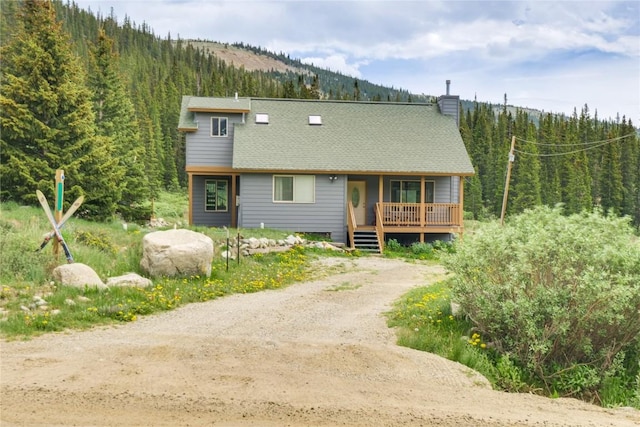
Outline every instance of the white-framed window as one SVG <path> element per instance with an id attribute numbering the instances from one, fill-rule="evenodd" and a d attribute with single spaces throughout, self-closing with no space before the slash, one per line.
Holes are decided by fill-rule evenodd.
<path id="1" fill-rule="evenodd" d="M 421 194 L 420 193 L 421 188 L 420 181 L 412 180 L 391 180 L 390 185 L 391 189 L 390 202 L 395 203 L 420 203 Z M 425 181 L 425 189 L 426 193 L 425 198 L 425 203 L 434 203 L 435 197 L 435 181 Z"/>
<path id="2" fill-rule="evenodd" d="M 273 203 L 315 203 L 315 175 L 273 175 Z"/>
<path id="3" fill-rule="evenodd" d="M 209 179 L 205 181 L 205 211 L 212 212 L 224 212 L 228 211 L 228 182 L 225 180 Z"/>
<path id="4" fill-rule="evenodd" d="M 228 136 L 228 117 L 211 117 L 211 137 L 224 137 Z"/>

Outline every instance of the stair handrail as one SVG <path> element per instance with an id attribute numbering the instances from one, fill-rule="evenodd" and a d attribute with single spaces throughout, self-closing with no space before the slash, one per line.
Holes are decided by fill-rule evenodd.
<path id="1" fill-rule="evenodd" d="M 382 205 L 379 201 L 375 206 L 376 222 L 375 221 L 376 235 L 378 240 L 379 250 L 382 254 L 384 250 L 384 227 L 382 211 Z"/>
<path id="2" fill-rule="evenodd" d="M 351 249 L 355 249 L 354 237 L 355 235 L 356 221 L 354 209 L 351 199 L 350 201 L 349 199 L 347 207 L 348 209 L 347 215 L 348 229 L 348 233 L 350 244 Z"/>

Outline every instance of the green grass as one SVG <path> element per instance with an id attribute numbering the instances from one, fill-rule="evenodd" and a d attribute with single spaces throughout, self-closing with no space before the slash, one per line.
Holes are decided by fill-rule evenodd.
<path id="1" fill-rule="evenodd" d="M 51 228 L 41 208 L 19 206 L 14 203 L 2 203 L 0 207 L 0 252 L 3 258 L 0 267 L 0 334 L 9 339 L 21 338 L 68 329 L 86 329 L 97 325 L 136 320 L 139 316 L 172 309 L 180 305 L 207 300 L 234 293 L 245 293 L 277 288 L 306 279 L 311 272 L 309 260 L 325 251 L 307 249 L 243 257 L 240 263 L 215 256 L 211 276 L 156 280 L 151 289 L 111 288 L 106 291 L 62 287 L 52 283 L 52 270 L 65 262 L 62 250 L 54 257 L 52 241 L 41 251 L 36 251 Z M 88 265 L 104 280 L 133 271 L 144 276 L 139 265 L 142 254 L 142 239 L 145 233 L 156 230 L 130 223 L 125 227 L 121 221 L 99 223 L 71 218 L 61 231 L 76 261 Z M 227 234 L 234 240 L 239 233 L 245 237 L 267 238 L 276 240 L 286 238 L 291 232 L 269 229 L 242 230 L 201 227 L 191 227 L 213 238 L 216 255 L 225 249 Z M 156 216 L 161 217 L 173 228 L 174 224 L 185 224 L 186 197 L 165 192 L 154 204 Z M 45 301 L 46 311 L 38 305 L 37 298 Z"/>
<path id="2" fill-rule="evenodd" d="M 397 341 L 399 345 L 436 354 L 474 369 L 486 377 L 495 388 L 506 391 L 544 394 L 543 388 L 526 370 L 513 363 L 508 354 L 501 354 L 493 348 L 492 344 L 474 330 L 472 323 L 464 316 L 453 315 L 451 309 L 450 279 L 432 285 L 413 289 L 396 302 L 393 309 L 386 314 L 388 326 L 397 328 Z M 589 401 L 606 407 L 631 406 L 640 409 L 640 375 L 633 379 L 612 367 L 612 373 L 603 385 L 600 395 Z"/>
<path id="3" fill-rule="evenodd" d="M 393 310 L 387 314 L 389 326 L 398 328 L 398 344 L 407 347 L 436 354 L 451 360 L 456 361 L 480 372 L 495 385 L 497 380 L 495 370 L 491 364 L 487 345 L 478 334 L 473 332 L 471 323 L 464 319 L 453 315 L 451 311 L 449 282 L 443 281 L 428 287 L 423 287 L 414 289 L 402 297 L 395 305 Z"/>

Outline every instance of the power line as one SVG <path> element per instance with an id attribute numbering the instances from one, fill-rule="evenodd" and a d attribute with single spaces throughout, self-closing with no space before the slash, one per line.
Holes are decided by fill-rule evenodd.
<path id="1" fill-rule="evenodd" d="M 580 143 L 569 143 L 565 144 L 553 143 L 549 143 L 527 140 L 522 138 L 516 137 L 516 140 L 521 142 L 535 144 L 533 145 L 550 146 L 575 146 L 596 144 L 613 142 L 619 140 L 630 137 L 635 135 L 634 132 L 626 135 L 614 138 L 604 140 L 596 141 L 592 141 Z"/>
<path id="2" fill-rule="evenodd" d="M 533 153 L 516 149 L 513 150 L 519 154 L 543 157 L 551 157 L 575 154 L 597 148 L 626 138 L 634 135 L 634 133 L 622 136 L 605 140 L 595 141 L 573 144 L 562 144 L 542 143 L 535 141 L 531 141 L 516 137 L 516 140 L 521 142 L 530 143 L 534 145 L 561 147 L 585 147 L 576 150 L 560 152 L 558 153 Z"/>
<path id="3" fill-rule="evenodd" d="M 606 145 L 612 141 L 608 141 L 597 145 L 577 150 L 570 151 L 558 153 L 533 153 L 520 150 L 514 149 L 514 151 L 520 154 L 527 155 L 542 157 L 550 157 L 566 155 L 578 153 L 600 147 Z"/>

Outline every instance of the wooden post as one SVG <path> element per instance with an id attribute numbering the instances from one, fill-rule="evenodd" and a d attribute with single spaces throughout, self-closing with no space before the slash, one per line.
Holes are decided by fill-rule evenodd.
<path id="1" fill-rule="evenodd" d="M 54 218 L 56 223 L 60 223 L 63 215 L 64 182 L 64 170 L 56 169 L 55 184 L 55 193 Z M 56 238 L 53 243 L 53 248 L 54 256 L 58 257 L 60 249 L 60 244 Z"/>
<path id="2" fill-rule="evenodd" d="M 464 183 L 465 177 L 460 175 L 459 180 L 459 214 L 458 223 L 460 226 L 464 228 Z"/>
<path id="3" fill-rule="evenodd" d="M 230 180 L 231 178 L 231 204 L 230 208 L 231 214 L 231 220 L 230 227 L 237 227 L 237 203 L 236 192 L 237 190 L 236 185 L 237 175 L 232 174 Z"/>
<path id="4" fill-rule="evenodd" d="M 515 159 L 514 153 L 515 143 L 515 134 L 512 138 L 507 169 L 507 173 L 504 192 L 503 199 L 501 214 L 501 218 L 500 221 L 502 226 L 504 223 L 504 219 L 506 211 L 506 207 L 508 196 L 509 185 L 511 173 L 512 165 Z"/>

